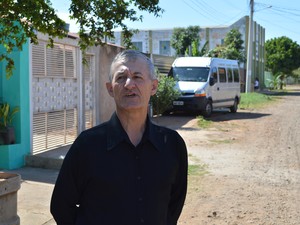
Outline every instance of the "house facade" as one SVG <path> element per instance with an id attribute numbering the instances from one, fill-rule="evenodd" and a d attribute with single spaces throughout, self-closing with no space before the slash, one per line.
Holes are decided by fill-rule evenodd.
<path id="1" fill-rule="evenodd" d="M 12 107 L 18 106 L 21 110 L 17 113 L 13 123 L 15 129 L 16 143 L 7 145 L 0 145 L 0 169 L 14 169 L 24 166 L 28 155 L 34 154 L 67 145 L 72 144 L 80 132 L 109 119 L 115 108 L 113 100 L 107 92 L 105 84 L 108 80 L 109 67 L 116 54 L 124 49 L 122 47 L 111 45 L 92 47 L 87 51 L 85 55 L 81 52 L 78 46 L 78 37 L 71 35 L 62 39 L 55 39 L 53 48 L 47 48 L 48 36 L 38 33 L 38 39 L 39 43 L 36 45 L 32 44 L 28 41 L 23 47 L 22 51 L 15 50 L 11 56 L 15 63 L 15 69 L 11 78 L 7 80 L 5 74 L 5 62 L 0 61 L 0 103 L 4 103 L 8 102 Z M 0 51 L 6 51 L 3 47 L 0 46 Z M 84 56 L 86 63 L 82 63 Z"/>

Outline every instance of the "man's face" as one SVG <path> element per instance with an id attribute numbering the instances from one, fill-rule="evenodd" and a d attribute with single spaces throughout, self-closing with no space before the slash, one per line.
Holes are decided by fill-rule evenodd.
<path id="1" fill-rule="evenodd" d="M 108 92 L 114 99 L 116 103 L 117 109 L 122 110 L 135 110 L 149 107 L 148 106 L 150 96 L 155 94 L 157 89 L 158 81 L 156 80 L 151 80 L 146 62 L 142 59 L 138 59 L 134 61 L 132 60 L 125 62 L 118 62 L 113 65 L 112 72 L 112 82 L 106 84 Z"/>

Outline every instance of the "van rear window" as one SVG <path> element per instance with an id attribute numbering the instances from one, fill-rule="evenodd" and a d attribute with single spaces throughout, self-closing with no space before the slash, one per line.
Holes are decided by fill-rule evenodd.
<path id="1" fill-rule="evenodd" d="M 200 82 L 206 82 L 208 78 L 209 72 L 209 68 L 207 67 L 174 67 L 171 74 L 168 75 L 172 76 L 175 80 L 179 81 L 183 81 Z"/>
<path id="2" fill-rule="evenodd" d="M 238 69 L 234 68 L 233 70 L 234 76 L 234 82 L 239 82 L 240 77 L 239 79 L 239 73 Z"/>

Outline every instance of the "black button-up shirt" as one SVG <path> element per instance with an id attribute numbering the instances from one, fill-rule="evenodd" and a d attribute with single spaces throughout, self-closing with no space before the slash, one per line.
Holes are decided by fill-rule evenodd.
<path id="1" fill-rule="evenodd" d="M 65 158 L 54 189 L 51 202 L 51 212 L 58 225 L 136 225 L 140 224 L 151 225 L 176 225 L 185 200 L 187 185 L 187 152 L 185 143 L 177 132 L 154 124 L 148 118 L 146 128 L 141 141 L 136 147 L 131 143 L 117 116 L 114 114 L 109 121 L 81 133 L 71 147 Z"/>

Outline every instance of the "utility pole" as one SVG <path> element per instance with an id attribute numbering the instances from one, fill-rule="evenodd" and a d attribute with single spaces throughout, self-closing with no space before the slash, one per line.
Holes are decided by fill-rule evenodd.
<path id="1" fill-rule="evenodd" d="M 250 0 L 250 13 L 249 24 L 248 39 L 247 58 L 247 62 L 246 81 L 246 87 L 245 91 L 246 93 L 251 92 L 252 71 L 253 52 L 253 20 L 254 4 L 254 0 Z"/>

